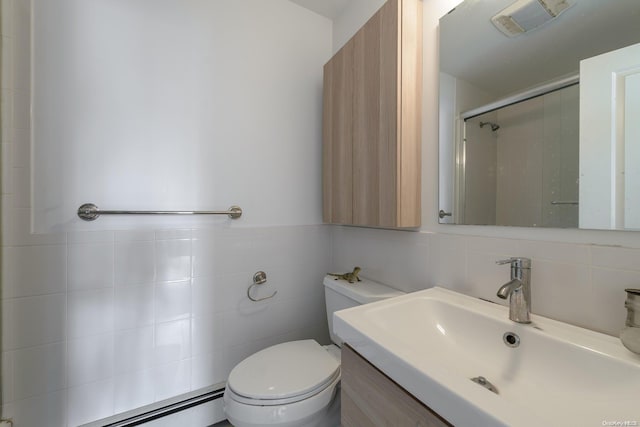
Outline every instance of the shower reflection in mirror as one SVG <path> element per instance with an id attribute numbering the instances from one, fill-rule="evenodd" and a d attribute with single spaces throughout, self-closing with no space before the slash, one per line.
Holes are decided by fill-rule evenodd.
<path id="1" fill-rule="evenodd" d="M 579 129 L 579 86 L 576 84 L 464 119 L 457 148 L 458 158 L 465 160 L 457 162 L 455 176 L 457 189 L 455 202 L 460 222 L 464 224 L 557 227 L 578 227 Z"/>
<path id="2" fill-rule="evenodd" d="M 640 230 L 640 193 L 636 190 L 640 172 L 640 153 L 635 135 L 640 133 L 638 122 L 640 71 L 640 24 L 640 0 L 569 0 L 565 1 L 463 0 L 439 20 L 439 180 L 438 209 L 452 215 L 437 218 L 440 224 L 497 225 L 599 229 Z M 544 20 L 524 20 L 541 7 L 552 3 L 559 8 Z M 581 84 L 558 92 L 559 88 L 575 83 Z M 532 116 L 535 123 L 527 124 L 523 119 Z M 552 140 L 558 141 L 559 147 L 551 147 Z"/>

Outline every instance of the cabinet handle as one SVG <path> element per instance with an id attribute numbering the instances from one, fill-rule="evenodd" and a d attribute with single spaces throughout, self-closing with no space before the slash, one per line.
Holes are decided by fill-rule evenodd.
<path id="1" fill-rule="evenodd" d="M 440 219 L 442 219 L 447 216 L 452 216 L 452 213 L 450 212 L 445 212 L 444 210 L 440 210 L 438 215 Z"/>

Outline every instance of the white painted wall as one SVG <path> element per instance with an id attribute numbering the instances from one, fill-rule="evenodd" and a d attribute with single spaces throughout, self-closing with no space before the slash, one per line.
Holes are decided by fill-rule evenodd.
<path id="1" fill-rule="evenodd" d="M 341 14 L 333 23 L 333 53 L 337 52 L 358 30 L 387 0 L 350 0 L 348 4 Z"/>
<path id="2" fill-rule="evenodd" d="M 438 207 L 446 213 L 453 214 L 440 219 L 444 223 L 451 223 L 455 222 L 455 218 L 459 218 L 459 213 L 454 211 L 456 208 L 455 200 L 456 164 L 455 150 L 459 124 L 456 118 L 456 98 L 457 90 L 456 79 L 452 76 L 446 73 L 441 72 L 439 75 L 440 82 L 439 91 L 439 141 L 450 141 L 450 143 L 440 143 L 439 148 L 439 169 L 441 176 L 445 177 L 439 196 Z"/>
<path id="3" fill-rule="evenodd" d="M 89 225 L 75 217 L 78 206 L 90 201 L 105 209 L 158 210 L 223 210 L 235 204 L 245 209 L 243 219 L 234 225 L 253 226 L 320 223 L 321 201 L 319 185 L 321 142 L 320 130 L 322 66 L 331 54 L 331 21 L 285 0 L 270 1 L 148 0 L 135 2 L 103 0 L 35 0 L 34 5 L 34 197 L 35 231 L 100 230 L 147 227 L 188 226 L 220 222 L 212 219 L 105 217 Z"/>
<path id="4" fill-rule="evenodd" d="M 119 181 L 120 162 L 132 162 L 153 174 L 160 163 L 176 160 L 175 170 L 168 164 L 167 176 L 185 170 L 187 158 L 194 161 L 196 173 L 177 177 L 187 197 L 194 197 L 187 186 L 197 177 L 203 200 L 212 195 L 217 209 L 238 202 L 246 211 L 239 223 L 223 219 L 179 227 L 167 221 L 152 227 L 139 218 L 124 231 L 103 220 L 90 225 L 87 230 L 31 234 L 31 175 L 59 165 L 56 160 L 74 161 L 75 152 L 61 152 L 31 168 L 30 105 L 30 0 L 2 1 L 2 267 L 2 416 L 14 418 L 15 427 L 74 426 L 223 381 L 233 366 L 248 355 L 271 344 L 310 337 L 328 344 L 322 277 L 329 269 L 329 229 L 320 223 L 320 145 L 321 67 L 331 54 L 331 22 L 284 0 L 237 0 L 210 2 L 195 17 L 185 1 L 35 2 L 36 7 L 75 5 L 88 14 L 92 5 L 131 21 L 118 33 L 118 27 L 100 29 L 100 35 L 113 37 L 114 46 L 101 39 L 103 49 L 116 48 L 129 63 L 136 52 L 157 60 L 172 70 L 145 69 L 135 88 L 127 78 L 121 87 L 111 87 L 116 97 L 97 87 L 101 97 L 85 96 L 87 104 L 120 100 L 138 131 L 145 120 L 150 134 L 175 156 L 169 159 L 141 146 L 121 147 L 126 154 L 118 157 L 102 147 L 94 152 L 118 162 L 118 170 L 105 170 L 96 179 L 119 186 L 110 196 L 130 195 L 137 183 Z M 151 32 L 145 42 L 152 52 L 135 51 L 127 43 L 142 42 L 129 32 L 136 18 L 143 26 L 160 24 L 159 17 L 180 2 L 174 21 L 165 20 L 167 34 L 182 35 L 200 31 L 226 46 L 223 52 L 213 49 L 204 53 L 225 55 L 219 96 L 227 96 L 224 109 L 190 107 L 180 90 L 212 90 L 210 76 L 192 75 L 183 81 L 166 80 L 170 73 L 180 74 L 181 69 L 159 53 L 171 45 L 170 58 L 184 58 L 189 52 L 175 52 L 177 41 Z M 94 131 L 128 118 L 108 103 L 81 110 L 78 132 L 100 138 Z M 276 298 L 260 303 L 250 303 L 245 294 L 255 271 L 266 270 L 268 285 L 254 291 L 257 297 L 278 291 Z M 137 90 L 156 91 L 183 104 L 150 103 L 143 112 Z M 181 127 L 199 145 L 188 148 L 169 136 Z M 171 190 L 171 183 L 160 177 L 149 185 L 154 197 Z M 219 410 L 196 414 L 201 425 L 219 420 Z M 77 28 L 71 23 L 48 34 L 54 39 Z M 193 28 L 175 29 L 186 15 L 195 20 Z M 65 93 L 60 94 L 58 109 L 71 108 Z M 205 103 L 211 93 L 191 93 L 192 99 Z M 58 74 L 73 96 L 82 95 Z M 196 26 L 209 19 L 217 24 L 206 29 Z M 104 66 L 116 74 L 122 61 Z M 74 122 L 68 112 L 60 111 L 59 119 Z M 64 189 L 56 182 L 50 188 L 52 194 Z M 96 65 L 104 51 L 82 52 L 95 54 Z M 185 69 L 186 73 L 204 73 L 205 69 Z M 89 41 L 73 37 L 74 44 Z M 95 116 L 104 111 L 104 123 Z M 198 131 L 186 128 L 197 123 Z M 82 77 L 77 84 L 90 84 Z M 100 26 L 102 17 L 91 22 Z"/>

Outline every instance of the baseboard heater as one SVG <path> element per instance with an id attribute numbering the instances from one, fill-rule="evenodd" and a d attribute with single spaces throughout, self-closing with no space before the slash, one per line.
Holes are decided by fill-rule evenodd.
<path id="1" fill-rule="evenodd" d="M 129 427 L 138 426 L 194 407 L 223 397 L 225 386 L 224 382 L 214 386 L 199 390 L 149 405 L 104 419 L 86 424 L 80 427 Z"/>

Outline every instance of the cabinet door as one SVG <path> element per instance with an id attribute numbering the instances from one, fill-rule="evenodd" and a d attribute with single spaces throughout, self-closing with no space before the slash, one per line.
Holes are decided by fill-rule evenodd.
<path id="1" fill-rule="evenodd" d="M 388 122 L 392 122 L 393 117 L 383 113 L 381 93 L 383 84 L 390 85 L 382 80 L 381 59 L 382 40 L 381 13 L 377 12 L 354 37 L 354 84 L 353 107 L 353 225 L 376 226 L 381 225 L 381 196 L 388 180 L 394 181 L 394 170 L 386 167 L 395 157 L 395 150 L 388 145 L 396 146 L 393 139 L 382 133 Z"/>
<path id="2" fill-rule="evenodd" d="M 380 185 L 380 226 L 394 227 L 398 225 L 398 205 L 400 201 L 398 197 L 398 155 L 401 136 L 398 131 L 398 125 L 401 115 L 398 98 L 401 85 L 399 78 L 400 35 L 399 8 L 401 3 L 397 0 L 387 1 L 380 11 L 380 63 L 379 67 L 380 79 L 380 97 L 379 101 L 381 122 L 377 125 L 380 135 L 380 155 L 378 160 Z"/>
<path id="3" fill-rule="evenodd" d="M 449 423 L 402 388 L 353 350 L 346 343 L 342 348 L 341 370 L 342 368 L 341 393 L 341 422 L 343 427 L 359 427 L 382 426 L 407 427 L 452 427 Z"/>
<path id="4" fill-rule="evenodd" d="M 389 0 L 325 66 L 324 86 L 323 145 L 323 218 L 325 222 L 380 227 L 415 227 L 420 225 L 420 151 L 421 83 L 422 79 L 421 62 L 421 0 Z"/>
<path id="5" fill-rule="evenodd" d="M 352 161 L 353 133 L 352 129 L 353 111 L 353 43 L 349 41 L 324 67 L 324 97 L 323 134 L 323 218 L 325 222 L 337 224 L 352 224 L 352 201 L 353 197 L 352 176 L 353 165 Z"/>
<path id="6" fill-rule="evenodd" d="M 420 154 L 422 61 L 421 2 L 414 0 L 388 0 L 354 37 L 353 156 L 353 225 L 388 227 L 414 227 L 420 225 L 420 200 L 421 159 Z"/>
<path id="7" fill-rule="evenodd" d="M 399 63 L 397 80 L 399 85 L 397 98 L 398 106 L 398 140 L 402 142 L 398 146 L 397 218 L 396 223 L 398 227 L 418 227 L 421 223 L 421 142 L 422 126 L 421 122 L 422 114 L 422 42 L 423 38 L 422 27 L 422 0 L 401 0 L 398 12 L 398 20 L 402 23 L 399 36 L 401 53 L 398 59 Z"/>

